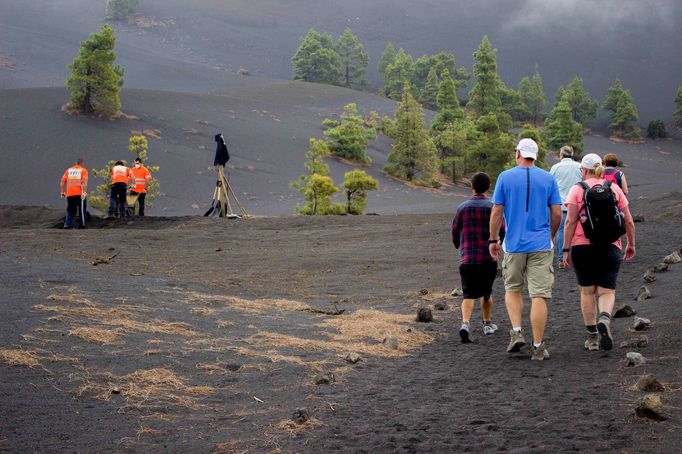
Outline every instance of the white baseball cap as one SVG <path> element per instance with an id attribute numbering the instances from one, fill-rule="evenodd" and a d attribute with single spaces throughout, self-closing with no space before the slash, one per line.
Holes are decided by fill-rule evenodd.
<path id="1" fill-rule="evenodd" d="M 529 138 L 525 138 L 520 140 L 516 148 L 520 153 L 522 157 L 526 158 L 530 158 L 536 161 L 538 153 L 538 147 L 537 143 L 533 140 Z"/>
<path id="2" fill-rule="evenodd" d="M 593 153 L 589 153 L 584 156 L 581 161 L 581 167 L 589 170 L 593 170 L 597 167 L 602 164 L 602 159 L 597 154 Z"/>

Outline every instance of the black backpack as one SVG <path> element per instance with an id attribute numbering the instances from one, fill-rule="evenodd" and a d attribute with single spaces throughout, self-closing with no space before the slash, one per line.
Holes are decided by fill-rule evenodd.
<path id="1" fill-rule="evenodd" d="M 588 184 L 583 181 L 576 183 L 584 189 L 583 201 L 584 201 L 583 211 L 580 215 L 580 221 L 585 235 L 590 241 L 590 245 L 608 245 L 618 240 L 625 232 L 625 225 L 624 216 L 618 207 L 617 201 L 611 187 L 612 182 L 607 180 L 602 184 L 598 184 L 590 188 Z"/>

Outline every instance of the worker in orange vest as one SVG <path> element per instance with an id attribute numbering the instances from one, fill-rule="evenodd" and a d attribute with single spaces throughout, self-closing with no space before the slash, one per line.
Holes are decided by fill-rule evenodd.
<path id="1" fill-rule="evenodd" d="M 144 216 L 145 200 L 147 187 L 152 178 L 151 173 L 142 163 L 141 158 L 137 157 L 135 160 L 135 164 L 131 171 L 134 178 L 134 185 L 130 190 L 130 194 L 139 196 L 137 199 L 139 207 L 139 211 L 138 212 L 139 216 Z"/>
<path id="2" fill-rule="evenodd" d="M 81 212 L 80 215 L 79 228 L 85 228 L 85 198 L 87 193 L 88 173 L 86 169 L 82 166 L 84 159 L 79 158 L 72 167 L 68 168 L 63 175 L 61 181 L 61 196 L 67 198 L 67 212 L 63 229 L 71 229 L 74 218 L 79 208 Z"/>
<path id="3" fill-rule="evenodd" d="M 131 170 L 121 161 L 117 161 L 111 172 L 111 184 L 110 201 L 108 213 L 109 217 L 113 217 L 115 214 L 117 204 L 120 219 L 126 216 L 126 196 L 128 184 L 134 179 Z"/>

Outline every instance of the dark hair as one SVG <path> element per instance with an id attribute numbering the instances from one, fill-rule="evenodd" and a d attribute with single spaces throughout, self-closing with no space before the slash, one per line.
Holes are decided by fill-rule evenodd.
<path id="1" fill-rule="evenodd" d="M 490 183 L 490 178 L 486 173 L 482 172 L 477 172 L 479 173 L 474 174 L 471 180 L 471 185 L 475 192 L 479 194 L 483 194 L 483 193 L 487 192 L 490 187 L 491 181 Z"/>
<path id="2" fill-rule="evenodd" d="M 83 158 L 77 158 L 79 159 L 75 159 L 77 160 L 75 161 L 77 165 L 82 165 L 84 161 Z"/>
<path id="3" fill-rule="evenodd" d="M 616 154 L 614 153 L 607 153 L 603 158 L 603 162 L 605 166 L 613 167 L 618 166 L 618 158 Z"/>
<path id="4" fill-rule="evenodd" d="M 141 158 L 139 156 L 135 158 L 135 162 L 142 162 Z"/>
<path id="5" fill-rule="evenodd" d="M 124 165 L 122 161 L 121 162 L 120 160 L 115 163 L 116 166 L 120 165 Z"/>

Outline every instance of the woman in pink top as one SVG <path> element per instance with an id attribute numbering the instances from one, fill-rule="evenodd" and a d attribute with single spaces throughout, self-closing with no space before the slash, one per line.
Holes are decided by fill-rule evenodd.
<path id="1" fill-rule="evenodd" d="M 584 347 L 589 350 L 609 350 L 613 348 L 613 339 L 611 335 L 610 323 L 615 301 L 615 290 L 618 273 L 622 258 L 622 244 L 620 239 L 609 245 L 592 245 L 585 235 L 579 219 L 584 213 L 584 189 L 579 185 L 574 185 L 566 198 L 567 216 L 564 231 L 563 266 L 569 267 L 573 265 L 580 288 L 581 309 L 587 330 L 587 339 Z M 635 228 L 633 219 L 628 207 L 628 201 L 621 188 L 616 185 L 610 187 L 616 199 L 618 208 L 623 212 L 626 229 L 627 244 L 624 259 L 629 260 L 635 256 Z M 584 156 L 581 162 L 582 179 L 591 187 L 604 183 L 602 161 L 598 155 L 592 153 Z"/>

